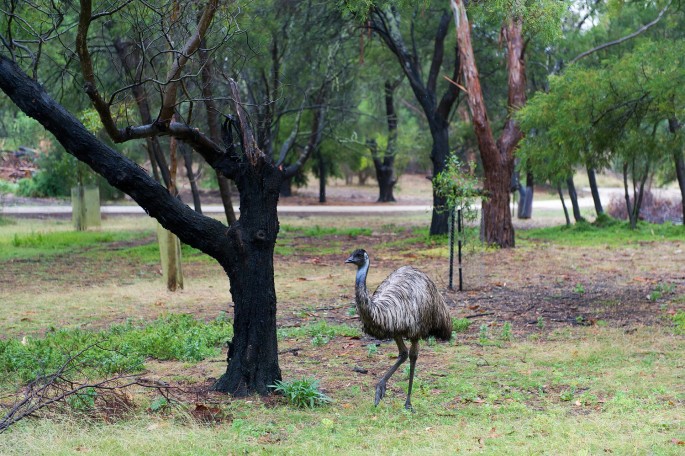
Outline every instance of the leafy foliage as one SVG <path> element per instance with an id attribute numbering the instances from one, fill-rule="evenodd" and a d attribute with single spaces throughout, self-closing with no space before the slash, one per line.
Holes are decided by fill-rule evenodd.
<path id="1" fill-rule="evenodd" d="M 433 181 L 436 192 L 441 196 L 446 197 L 446 206 L 445 210 L 461 209 L 464 219 L 468 221 L 472 221 L 476 219 L 478 214 L 475 204 L 476 200 L 482 197 L 482 193 L 479 187 L 481 182 L 475 177 L 475 170 L 471 169 L 467 171 L 465 166 L 456 155 L 451 155 L 448 159 L 445 169 L 436 176 Z"/>
<path id="2" fill-rule="evenodd" d="M 275 391 L 285 396 L 292 405 L 303 408 L 313 408 L 331 402 L 331 399 L 319 390 L 319 381 L 311 378 L 301 378 L 303 379 L 287 382 L 281 381 L 277 381 L 275 385 L 270 385 Z"/>

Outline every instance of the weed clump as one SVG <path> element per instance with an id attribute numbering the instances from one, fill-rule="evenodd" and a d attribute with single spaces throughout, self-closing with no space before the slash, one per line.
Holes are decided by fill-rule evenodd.
<path id="1" fill-rule="evenodd" d="M 277 381 L 275 385 L 269 385 L 277 393 L 281 394 L 294 406 L 302 408 L 313 408 L 331 402 L 331 399 L 319 390 L 319 384 L 318 380 L 311 378 L 301 378 L 303 379 L 287 382 L 281 381 Z"/>

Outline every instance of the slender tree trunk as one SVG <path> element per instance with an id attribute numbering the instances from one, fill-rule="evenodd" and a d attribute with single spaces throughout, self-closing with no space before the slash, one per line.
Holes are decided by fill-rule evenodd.
<path id="1" fill-rule="evenodd" d="M 319 185 L 319 203 L 326 203 L 326 178 L 327 180 L 326 169 L 323 154 L 320 147 L 317 152 L 318 158 L 318 163 Z"/>
<path id="2" fill-rule="evenodd" d="M 675 163 L 676 175 L 680 190 L 681 195 L 681 199 L 683 222 L 685 225 L 685 159 L 682 149 L 676 149 L 673 153 L 674 161 Z M 675 134 L 682 126 L 678 119 L 674 117 L 669 119 L 669 129 L 671 133 Z"/>
<path id="3" fill-rule="evenodd" d="M 227 220 L 229 226 L 236 221 L 236 217 L 234 209 L 232 203 L 232 197 L 231 184 L 230 180 L 225 177 L 218 172 L 216 172 L 216 176 L 219 188 L 219 191 L 222 203 Z"/>
<path id="4" fill-rule="evenodd" d="M 193 200 L 194 208 L 196 212 L 202 213 L 200 195 L 195 174 L 193 170 L 192 149 L 186 145 L 182 143 L 180 147 L 181 147 L 182 153 L 184 159 L 184 163 L 186 170 L 187 177 L 189 181 L 191 187 L 191 191 Z"/>
<path id="5" fill-rule="evenodd" d="M 557 183 L 557 189 L 560 199 L 565 217 L 566 222 L 566 226 L 570 226 L 572 224 L 571 223 L 568 211 L 563 194 L 561 183 Z"/>
<path id="6" fill-rule="evenodd" d="M 526 176 L 526 184 L 524 187 L 519 181 L 519 193 L 520 197 L 517 215 L 519 219 L 529 219 L 532 217 L 532 213 L 534 190 L 534 178 L 532 173 L 528 172 Z"/>
<path id="7" fill-rule="evenodd" d="M 217 144 L 221 143 L 220 123 L 217 115 L 218 111 L 214 102 L 213 92 L 214 82 L 212 62 L 206 50 L 206 45 L 203 40 L 203 43 L 199 50 L 200 59 L 202 66 L 201 74 L 202 82 L 202 89 L 209 133 L 210 138 Z M 229 180 L 217 171 L 216 176 L 219 188 L 219 191 L 227 222 L 230 225 L 236 221 L 236 217 L 232 202 L 231 186 Z"/>
<path id="8" fill-rule="evenodd" d="M 170 184 L 170 179 L 168 167 L 158 138 L 154 136 L 145 138 L 149 159 L 151 163 L 152 172 L 155 180 L 160 181 L 160 171 L 162 180 L 161 180 L 168 188 Z M 115 50 L 126 72 L 136 81 L 141 80 L 141 75 L 136 73 L 137 62 L 133 49 L 134 47 L 132 43 L 117 38 L 114 43 Z M 147 91 L 143 85 L 135 84 L 132 88 L 132 92 L 135 98 L 138 108 L 142 123 L 149 124 L 153 123 Z"/>
<path id="9" fill-rule="evenodd" d="M 676 150 L 674 153 L 674 158 L 676 170 L 676 174 L 679 185 L 681 196 L 682 214 L 683 218 L 683 222 L 685 225 L 685 159 L 682 150 Z"/>
<path id="10" fill-rule="evenodd" d="M 396 152 L 398 132 L 397 128 L 398 120 L 394 105 L 394 93 L 403 78 L 393 81 L 385 80 L 384 89 L 386 113 L 386 118 L 388 133 L 388 142 L 386 150 L 382 157 L 380 156 L 377 145 L 373 142 L 373 148 L 371 149 L 377 180 L 379 187 L 379 195 L 378 202 L 396 202 L 392 191 L 397 182 L 395 175 L 394 164 Z"/>
<path id="11" fill-rule="evenodd" d="M 572 204 L 572 208 L 575 221 L 578 222 L 585 221 L 580 212 L 580 206 L 579 208 L 578 198 L 574 182 L 572 176 L 569 176 L 566 180 L 569 196 Z"/>
<path id="12" fill-rule="evenodd" d="M 631 203 L 631 199 L 628 184 L 628 163 L 624 161 L 623 170 L 624 196 L 626 203 L 626 207 L 631 229 L 632 228 L 633 230 L 636 226 L 636 220 L 634 220 L 633 206 Z"/>
<path id="13" fill-rule="evenodd" d="M 280 196 L 283 197 L 291 197 L 292 195 L 292 178 L 285 178 L 282 183 L 281 185 L 280 192 Z"/>
<path id="14" fill-rule="evenodd" d="M 596 178 L 595 168 L 587 166 L 587 173 L 592 196 L 595 209 L 597 216 L 604 214 L 604 211 L 602 205 L 601 200 L 598 189 Z"/>

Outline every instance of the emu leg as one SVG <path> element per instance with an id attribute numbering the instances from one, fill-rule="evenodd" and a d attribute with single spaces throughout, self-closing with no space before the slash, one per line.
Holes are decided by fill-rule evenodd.
<path id="1" fill-rule="evenodd" d="M 403 362 L 405 362 L 408 357 L 408 350 L 401 337 L 396 337 L 395 340 L 397 344 L 399 351 L 398 358 L 396 362 L 386 373 L 381 379 L 376 387 L 375 402 L 376 407 L 384 396 L 386 391 L 386 384 L 389 378 L 390 378 Z"/>
<path id="2" fill-rule="evenodd" d="M 412 340 L 409 353 L 410 367 L 410 375 L 408 389 L 408 393 L 407 398 L 405 404 L 405 409 L 413 411 L 411 403 L 411 395 L 413 383 L 415 368 L 416 361 L 418 357 L 419 341 L 417 340 Z"/>

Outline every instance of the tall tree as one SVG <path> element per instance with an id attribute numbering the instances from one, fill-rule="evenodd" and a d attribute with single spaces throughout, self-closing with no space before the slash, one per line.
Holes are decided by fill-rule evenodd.
<path id="1" fill-rule="evenodd" d="M 369 24 L 372 29 L 395 56 L 411 87 L 414 94 L 426 117 L 432 139 L 432 146 L 430 156 L 433 167 L 433 177 L 444 170 L 449 152 L 449 115 L 458 99 L 458 88 L 444 80 L 440 90 L 438 83 L 441 69 L 446 60 L 452 68 L 450 74 L 456 81 L 459 65 L 455 46 L 452 60 L 445 57 L 445 42 L 448 35 L 450 19 L 449 10 L 438 11 L 438 20 L 432 40 L 432 53 L 429 63 L 425 64 L 421 57 L 423 53 L 418 51 L 414 26 L 415 14 L 410 21 L 411 48 L 407 46 L 404 35 L 408 31 L 402 29 L 400 21 L 401 16 L 398 8 L 393 5 L 372 6 L 369 16 Z M 431 235 L 448 233 L 448 212 L 443 210 L 446 200 L 433 188 L 433 209 L 430 230 Z M 423 77 L 424 64 L 429 67 L 427 77 Z M 435 12 L 431 11 L 428 17 L 432 18 Z M 441 89 L 442 95 L 438 94 Z"/>
<path id="2" fill-rule="evenodd" d="M 471 29 L 463 0 L 451 0 L 461 59 L 461 71 L 481 156 L 484 170 L 484 191 L 486 198 L 483 202 L 482 211 L 482 235 L 484 242 L 502 247 L 515 247 L 514 232 L 509 204 L 509 195 L 514 167 L 514 150 L 522 136 L 517 123 L 511 116 L 507 119 L 499 140 L 495 141 L 482 92 L 471 39 Z M 508 85 L 509 89 L 508 105 L 512 111 L 521 107 L 526 101 L 526 86 L 523 39 L 522 34 L 522 17 L 514 16 L 508 19 L 501 32 L 507 46 Z"/>
<path id="3" fill-rule="evenodd" d="M 55 136 L 68 152 L 103 176 L 115 187 L 128 194 L 165 228 L 177 234 L 182 241 L 202 251 L 216 260 L 226 272 L 234 305 L 234 336 L 230 344 L 227 371 L 215 385 L 218 390 L 241 396 L 256 393 L 265 394 L 281 376 L 278 360 L 276 329 L 276 295 L 274 283 L 273 252 L 278 231 L 277 204 L 282 179 L 302 166 L 309 154 L 302 152 L 294 163 L 286 167 L 280 165 L 258 148 L 237 83 L 229 78 L 228 87 L 234 115 L 224 120 L 222 147 L 199 128 L 186 121 L 193 117 L 181 108 L 182 101 L 190 104 L 194 98 L 189 93 L 194 87 L 191 81 L 203 36 L 210 32 L 213 17 L 220 8 L 216 0 L 208 0 L 198 11 L 193 8 L 181 9 L 177 3 L 167 4 L 171 11 L 149 10 L 142 17 L 154 16 L 165 19 L 157 23 L 165 30 L 166 19 L 186 30 L 182 40 L 168 40 L 166 44 L 180 43 L 180 47 L 159 54 L 175 56 L 164 65 L 160 63 L 160 78 L 148 82 L 158 89 L 160 103 L 151 123 L 130 124 L 134 118 L 113 116 L 112 99 L 133 87 L 126 87 L 107 98 L 99 84 L 102 79 L 96 69 L 107 69 L 107 64 L 93 65 L 88 45 L 88 28 L 93 22 L 105 18 L 115 20 L 117 12 L 137 7 L 150 9 L 153 5 L 124 2 L 102 12 L 91 13 L 88 0 L 83 0 L 79 14 L 77 46 L 86 91 L 110 136 L 119 142 L 169 136 L 185 142 L 201 154 L 210 166 L 236 183 L 240 196 L 240 217 L 229 227 L 188 207 L 131 160 L 96 138 L 70 113 L 50 96 L 45 87 L 25 72 L 18 63 L 33 55 L 12 41 L 4 40 L 0 55 L 0 88 L 18 108 L 36 120 Z M 33 14 L 43 14 L 29 5 L 23 4 Z M 192 16 L 194 20 L 180 20 L 181 13 Z M 50 38 L 44 36 L 32 43 L 40 43 Z M 33 68 L 33 60 L 29 58 L 28 69 Z M 185 100 L 178 100 L 178 93 L 184 94 Z"/>

